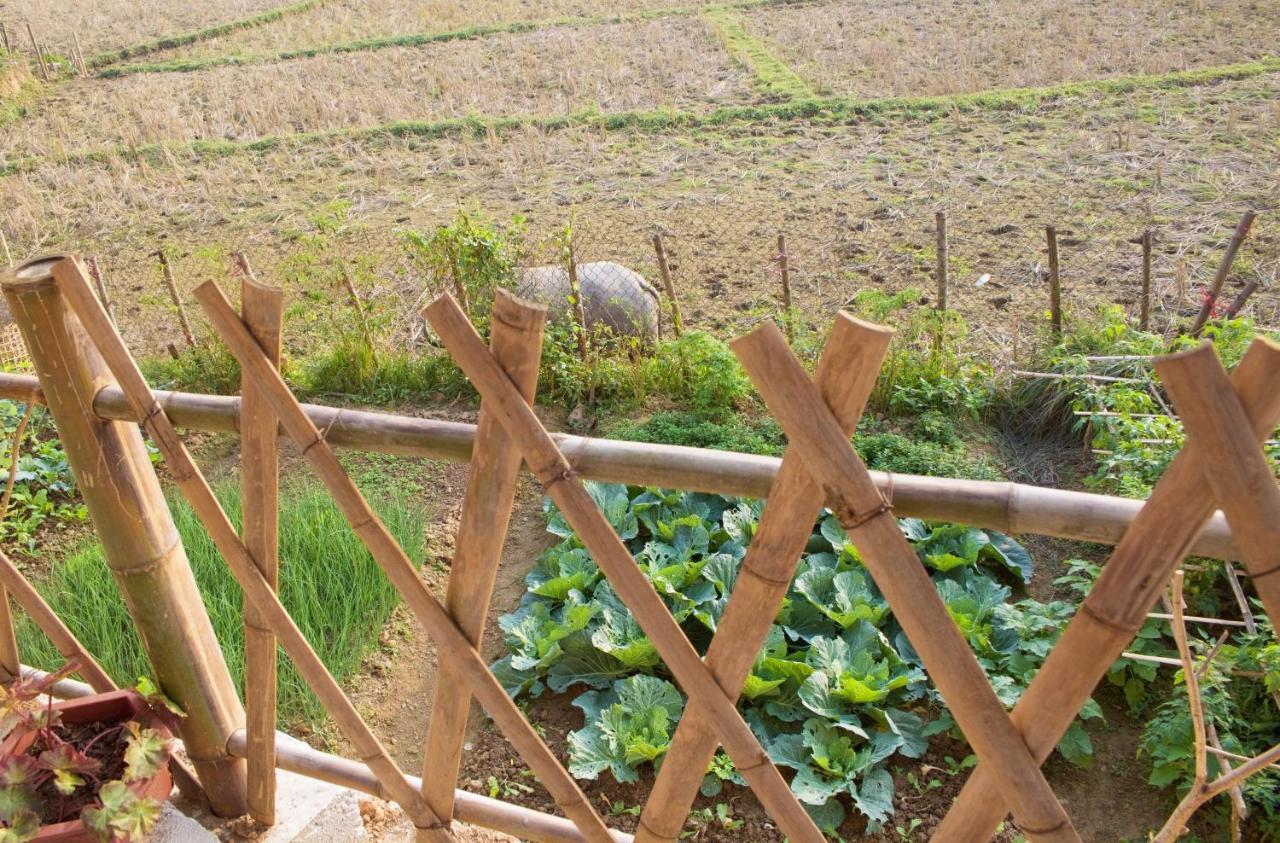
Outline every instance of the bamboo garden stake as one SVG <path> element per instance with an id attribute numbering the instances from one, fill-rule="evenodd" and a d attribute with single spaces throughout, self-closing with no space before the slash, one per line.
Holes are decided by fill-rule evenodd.
<path id="1" fill-rule="evenodd" d="M 779 234 L 777 238 L 777 244 L 778 252 L 776 257 L 781 285 L 783 309 L 783 323 L 786 329 L 788 340 L 794 343 L 794 326 L 792 308 L 792 297 L 790 281 L 790 266 L 785 235 Z"/>
<path id="2" fill-rule="evenodd" d="M 18 679 L 21 673 L 21 661 L 8 592 L 4 586 L 0 584 L 0 675 L 7 679 Z M 24 434 L 36 405 L 32 395 L 25 403 L 25 408 L 10 441 L 10 457 L 7 476 L 3 493 L 0 497 L 0 526 L 4 523 L 17 477 Z"/>
<path id="3" fill-rule="evenodd" d="M 178 292 L 171 267 L 164 250 L 160 249 L 154 253 L 161 266 L 163 280 L 167 291 L 177 311 L 184 337 L 189 347 L 194 347 L 196 343 L 187 315 L 185 307 Z"/>
<path id="4" fill-rule="evenodd" d="M 663 240 L 661 235 L 655 234 L 652 239 L 657 261 L 665 292 L 671 309 L 672 316 L 673 332 L 677 338 L 683 335 L 683 322 L 679 302 L 676 295 L 668 258 Z"/>
<path id="5" fill-rule="evenodd" d="M 96 288 L 100 300 L 113 324 L 116 324 L 112 303 L 109 297 L 107 287 L 96 257 L 90 256 L 85 258 L 85 262 Z"/>
<path id="6" fill-rule="evenodd" d="M 519 449 L 496 419 L 494 410 L 482 402 L 452 562 L 445 606 L 474 646 L 480 644 L 514 500 L 522 458 Z M 471 699 L 452 660 L 443 657 L 438 666 L 434 699 L 424 754 L 423 795 L 439 817 L 454 816 L 454 797 Z M 545 311 L 521 306 L 501 288 L 495 296 L 492 309 L 491 347 L 494 356 L 528 403 L 533 404 L 539 372 Z"/>
<path id="7" fill-rule="evenodd" d="M 800 455 L 789 449 L 769 492 L 769 497 L 740 568 L 738 578 L 704 659 L 723 689 L 742 689 L 789 587 L 797 565 L 824 502 L 824 490 L 809 475 Z M 639 822 L 636 839 L 645 843 L 677 840 L 718 744 L 702 707 L 691 701 L 684 711 Z M 815 376 L 819 389 L 847 435 L 852 435 L 876 380 L 892 335 L 891 330 L 858 320 L 838 318 Z"/>
<path id="8" fill-rule="evenodd" d="M 1060 339 L 1062 332 L 1062 316 L 1059 254 L 1055 226 L 1046 226 L 1046 236 L 1048 253 L 1050 298 L 1050 317 L 1052 334 L 1055 340 Z"/>
<path id="9" fill-rule="evenodd" d="M 43 52 L 32 28 L 31 24 L 27 21 L 26 28 L 29 36 L 40 68 L 43 80 L 46 82 L 50 82 L 50 76 Z"/>
<path id="10" fill-rule="evenodd" d="M 1153 233 L 1148 228 L 1143 234 L 1141 239 L 1142 251 L 1142 286 L 1140 306 L 1139 328 L 1143 331 L 1149 330 L 1149 324 L 1151 297 L 1152 265 Z"/>
<path id="11" fill-rule="evenodd" d="M 936 270 L 937 298 L 936 309 L 940 311 L 946 311 L 948 306 L 949 264 L 949 243 L 947 227 L 947 215 L 945 211 L 940 210 L 935 213 L 936 237 L 936 254 L 937 266 Z"/>
<path id="12" fill-rule="evenodd" d="M 1248 235 L 1255 217 L 1254 210 L 1246 210 L 1242 216 L 1233 233 L 1223 257 L 1206 293 L 1201 308 L 1187 333 L 1193 336 L 1198 336 L 1212 315 L 1239 248 Z"/>
<path id="13" fill-rule="evenodd" d="M 1079 836 L 1012 723 L 920 561 L 903 536 L 892 511 L 850 443 L 775 324 L 766 323 L 730 345 L 816 481 L 826 490 L 831 506 L 851 542 L 859 548 L 868 569 L 979 759 L 995 770 L 999 792 L 1011 803 L 1020 828 L 1033 841 L 1079 841 Z"/>

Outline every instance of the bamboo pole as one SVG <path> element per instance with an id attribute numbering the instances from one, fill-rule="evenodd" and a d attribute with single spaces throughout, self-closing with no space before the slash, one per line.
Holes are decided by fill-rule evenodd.
<path id="1" fill-rule="evenodd" d="M 895 509 L 901 516 L 962 523 L 1015 534 L 1037 534 L 1115 546 L 1143 507 L 1143 501 L 999 481 L 980 481 L 895 474 L 892 481 Z M 688 447 L 589 438 L 565 434 L 551 434 L 556 443 L 586 479 L 758 498 L 766 497 L 781 463 L 777 458 Z M 305 404 L 303 410 L 332 446 L 379 453 L 463 462 L 470 459 L 476 427 L 470 424 Z M 175 425 L 205 432 L 238 433 L 240 398 L 158 390 L 153 393 Z M 1187 551 L 1192 555 L 1232 560 L 1239 555 L 1224 517 L 1217 513 Z M 92 408 L 85 408 L 98 420 L 132 420 L 136 417 L 118 386 L 106 385 L 94 397 Z M 26 401 L 39 386 L 35 377 L 0 372 L 0 398 Z M 889 489 L 889 474 L 873 471 L 871 475 L 880 489 Z"/>
<path id="2" fill-rule="evenodd" d="M 5 235 L 3 229 L 0 229 L 0 248 L 3 252 L 7 267 L 12 268 L 14 263 L 11 251 Z"/>
<path id="3" fill-rule="evenodd" d="M 51 268 L 61 290 L 98 350 L 95 358 L 104 362 L 129 399 L 134 412 L 164 458 L 176 485 L 191 505 L 243 589 L 244 595 L 257 609 L 342 732 L 418 828 L 420 838 L 443 840 L 451 839 L 369 729 L 301 633 L 258 568 L 167 416 L 156 402 L 128 350 L 89 288 L 82 269 L 74 259 L 59 259 Z M 274 369 L 252 335 L 232 312 L 232 316 L 264 366 Z M 225 754 L 232 728 L 222 738 L 221 751 Z M 153 506 L 168 513 L 162 497 Z M 187 657 L 198 657 L 201 651 L 192 646 Z M 238 815 L 244 813 L 243 797 Z"/>
<path id="4" fill-rule="evenodd" d="M 18 678 L 20 674 L 21 659 L 7 590 L 0 584 L 0 674 L 6 681 Z M 28 398 L 22 415 L 10 440 L 10 458 L 7 477 L 3 493 L 0 497 L 0 525 L 4 522 L 16 481 L 20 458 L 23 437 L 36 405 L 34 401 Z"/>
<path id="5" fill-rule="evenodd" d="M 563 810 L 590 839 L 608 840 L 607 828 L 577 786 L 489 670 L 486 661 L 427 588 L 414 565 L 361 494 L 321 434 L 246 329 L 216 284 L 208 281 L 195 290 L 197 299 L 244 371 L 266 395 L 286 431 L 305 455 L 356 533 L 437 644 L 438 652 L 453 657 L 475 696 Z M 433 814 L 415 790 L 412 802 L 420 802 L 427 814 Z M 241 546 L 234 536 L 226 554 Z M 395 783 L 404 784 L 403 776 L 397 773 Z"/>
<path id="6" fill-rule="evenodd" d="M 687 694 L 709 708 L 720 739 L 737 768 L 784 833 L 794 841 L 821 841 L 821 833 L 798 801 L 735 706 L 698 655 L 650 583 L 579 480 L 572 465 L 557 448 L 532 409 L 523 400 L 454 300 L 442 296 L 425 309 L 424 314 L 482 398 L 492 401 L 499 419 L 523 452 L 527 463 L 626 605 Z"/>
<path id="7" fill-rule="evenodd" d="M 1204 494 L 1198 449 L 1186 446 L 1170 464 L 1110 558 L 1095 585 L 1013 710 L 1012 717 L 1037 761 L 1045 761 L 1111 665 L 1137 633 L 1176 565 L 1189 551 L 1215 505 L 1211 496 Z M 1265 438 L 1280 420 L 1280 346 L 1258 338 L 1254 342 L 1232 375 L 1232 382 L 1246 407 L 1255 439 Z M 951 840 L 988 840 L 1008 810 L 1000 799 L 990 797 L 993 778 L 986 765 L 979 763 L 935 833 Z"/>
<path id="8" fill-rule="evenodd" d="M 77 66 L 80 77 L 84 78 L 88 76 L 88 70 L 84 60 L 83 53 L 77 31 L 73 29 L 72 33 L 75 56 Z"/>
<path id="9" fill-rule="evenodd" d="M 118 689 L 116 685 L 82 645 L 6 554 L 0 551 L 0 580 L 5 588 L 36 623 L 63 657 L 69 661 L 75 658 L 79 663 L 78 671 L 96 691 L 102 693 Z M 20 664 L 13 675 L 19 675 L 21 668 Z"/>
<path id="10" fill-rule="evenodd" d="M 502 427 L 493 408 L 482 401 L 446 598 L 446 608 L 474 647 L 480 645 L 514 500 L 522 458 L 518 447 Z M 447 657 L 439 663 L 424 756 L 423 795 L 439 817 L 454 816 L 454 795 L 471 701 L 459 670 Z M 538 381 L 543 332 L 543 312 L 520 306 L 508 292 L 497 290 L 492 308 L 491 351 L 526 402 L 532 405 Z"/>
<path id="11" fill-rule="evenodd" d="M 785 235 L 779 234 L 777 238 L 778 253 L 776 258 L 778 265 L 782 291 L 783 313 L 783 322 L 789 342 L 794 342 L 794 331 L 790 277 L 789 256 L 786 243 Z"/>
<path id="12" fill-rule="evenodd" d="M 570 820 L 459 789 L 454 792 L 456 820 L 509 834 L 521 840 L 581 842 L 586 839 Z M 386 800 L 390 798 L 383 786 L 364 764 L 317 750 L 281 731 L 277 736 L 276 764 L 280 769 L 352 789 Z M 233 734 L 228 743 L 228 752 L 243 757 L 247 750 L 246 733 L 242 730 Z M 632 835 L 616 830 L 609 830 L 614 843 L 632 843 Z M 412 776 L 405 776 L 412 786 L 420 789 L 423 780 Z"/>
<path id="13" fill-rule="evenodd" d="M 1062 320 L 1059 253 L 1055 226 L 1050 225 L 1045 228 L 1048 253 L 1050 297 L 1050 315 L 1052 335 L 1055 341 L 1061 338 L 1062 330 Z"/>
<path id="14" fill-rule="evenodd" d="M 3 21 L 0 21 L 0 42 L 2 42 L 5 52 L 12 52 L 12 49 L 8 32 L 6 27 Z"/>
<path id="15" fill-rule="evenodd" d="M 811 478 L 795 449 L 787 450 L 729 600 L 704 659 L 722 688 L 740 693 L 782 603 L 825 497 L 822 487 Z M 640 818 L 637 839 L 643 843 L 677 840 L 718 744 L 704 709 L 692 700 L 685 710 Z M 852 435 L 874 386 L 893 331 L 852 319 L 837 321 L 817 370 L 816 381 L 827 405 L 837 417 L 846 435 Z"/>
<path id="16" fill-rule="evenodd" d="M 1226 319 L 1235 318 L 1244 307 L 1252 295 L 1256 292 L 1260 285 L 1259 281 L 1255 278 L 1250 280 L 1240 292 L 1225 312 Z"/>
<path id="17" fill-rule="evenodd" d="M 70 296 L 54 279 L 54 268 L 75 269 L 73 261 L 54 258 L 26 263 L 0 280 L 14 318 L 22 332 L 46 402 L 58 430 L 79 489 L 102 543 L 108 566 L 120 588 L 162 690 L 187 712 L 180 731 L 216 814 L 237 817 L 245 811 L 244 764 L 225 754 L 226 737 L 243 723 L 243 711 L 204 607 L 158 480 L 136 424 L 98 421 L 91 412 L 95 395 L 112 382 L 110 369 L 86 336 L 86 327 L 67 306 Z M 97 308 L 97 300 L 87 286 L 82 290 Z"/>
<path id="18" fill-rule="evenodd" d="M 36 38 L 30 22 L 26 22 L 26 28 L 29 36 L 40 68 L 43 80 L 46 82 L 50 82 L 50 76 L 43 52 Z"/>
<path id="19" fill-rule="evenodd" d="M 1148 229 L 1143 232 L 1141 241 L 1142 249 L 1142 285 L 1140 307 L 1139 326 L 1140 330 L 1145 331 L 1149 329 L 1150 306 L 1151 302 L 1152 262 L 1153 234 L 1152 230 Z"/>
<path id="20" fill-rule="evenodd" d="M 1280 618 L 1280 558 L 1276 557 L 1280 542 L 1280 491 L 1267 459 L 1252 434 L 1248 415 L 1211 343 L 1203 343 L 1197 348 L 1160 358 L 1155 366 L 1182 420 L 1190 444 L 1200 455 L 1201 476 L 1224 512 L 1242 551 L 1242 559 L 1269 618 Z M 1280 354 L 1280 344 L 1271 345 Z"/>
<path id="21" fill-rule="evenodd" d="M 160 264 L 165 287 L 177 311 L 181 328 L 185 339 L 189 347 L 194 347 L 196 343 L 186 311 L 177 289 L 171 266 L 163 249 L 153 252 Z"/>
<path id="22" fill-rule="evenodd" d="M 885 501 L 837 420 L 823 404 L 822 397 L 774 324 L 766 323 L 730 345 L 815 481 L 839 501 L 833 510 L 849 538 L 860 549 L 865 564 L 981 763 L 994 771 L 999 794 L 1010 803 L 1021 830 L 1033 841 L 1079 841 L 1079 836 L 996 695 L 920 561 L 900 531 L 890 504 Z"/>
<path id="23" fill-rule="evenodd" d="M 585 306 L 583 300 L 574 243 L 571 236 L 566 245 L 566 270 L 568 274 L 570 294 L 573 300 L 572 304 L 575 322 L 578 330 L 577 337 L 579 356 L 585 362 L 588 357 L 588 336 L 585 312 Z"/>
<path id="24" fill-rule="evenodd" d="M 669 262 L 662 236 L 656 233 L 652 239 L 658 265 L 664 288 L 671 310 L 674 335 L 678 337 L 682 336 L 684 327 L 679 301 L 676 295 L 674 284 L 671 274 Z"/>
<path id="25" fill-rule="evenodd" d="M 279 591 L 278 531 L 279 511 L 278 421 L 265 398 L 251 380 L 242 376 L 241 473 L 244 544 L 271 590 Z M 277 642 L 260 612 L 252 605 L 244 606 L 246 727 L 249 741 L 247 790 L 248 808 L 255 820 L 270 827 L 275 821 L 275 766 L 274 762 L 277 700 Z M 273 365 L 280 366 L 284 291 L 261 284 L 248 272 L 241 283 L 243 321 Z"/>
<path id="26" fill-rule="evenodd" d="M 1187 333 L 1193 336 L 1198 336 L 1211 316 L 1239 249 L 1249 232 L 1255 217 L 1254 210 L 1246 210 L 1235 228 L 1226 250 L 1208 290 L 1201 308 Z"/>
<path id="27" fill-rule="evenodd" d="M 112 303 L 109 297 L 105 280 L 96 257 L 90 256 L 85 258 L 85 262 L 89 270 L 90 275 L 95 285 L 99 298 L 113 324 L 117 324 Z"/>
<path id="28" fill-rule="evenodd" d="M 937 298 L 936 309 L 940 311 L 946 311 L 948 306 L 949 264 L 949 243 L 947 225 L 947 215 L 945 211 L 940 210 L 935 213 L 936 239 L 936 254 L 937 266 L 936 270 Z"/>

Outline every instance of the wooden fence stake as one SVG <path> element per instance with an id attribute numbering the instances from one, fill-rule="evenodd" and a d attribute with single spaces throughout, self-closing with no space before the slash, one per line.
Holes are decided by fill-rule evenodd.
<path id="1" fill-rule="evenodd" d="M 1048 252 L 1050 297 L 1050 313 L 1052 334 L 1055 341 L 1061 339 L 1062 329 L 1062 321 L 1059 256 L 1055 226 L 1046 226 L 1046 235 Z"/>
<path id="2" fill-rule="evenodd" d="M 279 591 L 278 536 L 279 504 L 278 421 L 265 397 L 251 379 L 241 375 L 241 476 L 244 543 L 271 590 Z M 277 642 L 264 617 L 251 603 L 244 604 L 246 725 L 248 745 L 247 799 L 249 811 L 256 821 L 269 826 L 275 823 L 275 745 L 277 694 Z M 243 321 L 273 365 L 279 367 L 281 357 L 283 302 L 283 290 L 260 284 L 248 271 L 240 283 Z"/>
<path id="3" fill-rule="evenodd" d="M 1139 328 L 1143 331 L 1149 330 L 1149 322 L 1151 298 L 1153 232 L 1148 229 L 1143 232 L 1142 239 L 1142 286 L 1140 306 Z"/>
<path id="4" fill-rule="evenodd" d="M 13 268 L 14 264 L 11 252 L 5 235 L 2 229 L 0 229 L 0 248 L 2 248 L 7 268 Z"/>
<path id="5" fill-rule="evenodd" d="M 107 287 L 96 257 L 90 256 L 85 258 L 85 262 L 97 290 L 99 299 L 102 303 L 113 325 L 117 324 L 114 314 L 113 305 L 109 297 Z"/>
<path id="6" fill-rule="evenodd" d="M 495 416 L 496 410 L 482 401 L 446 598 L 446 608 L 474 646 L 480 645 L 514 500 L 523 455 Z M 456 665 L 448 658 L 440 660 L 424 756 L 423 795 L 438 817 L 454 816 L 454 797 L 471 699 Z M 493 304 L 490 343 L 494 356 L 528 403 L 532 405 L 538 379 L 543 333 L 542 313 L 519 305 L 507 292 L 498 289 Z"/>
<path id="7" fill-rule="evenodd" d="M 683 324 L 681 311 L 678 299 L 676 295 L 668 258 L 661 235 L 655 234 L 652 239 L 663 285 L 671 310 L 674 335 L 678 337 L 683 334 Z"/>
<path id="8" fill-rule="evenodd" d="M 937 266 L 936 270 L 937 298 L 936 309 L 940 311 L 946 311 L 948 307 L 949 263 L 949 242 L 947 224 L 947 215 L 945 211 L 940 210 L 935 213 L 936 235 L 936 254 Z"/>
<path id="9" fill-rule="evenodd" d="M 84 78 L 88 76 L 88 71 L 84 59 L 79 37 L 78 38 L 78 31 L 72 30 L 75 55 L 74 56 L 80 77 Z"/>
<path id="10" fill-rule="evenodd" d="M 94 348 L 81 321 L 69 310 L 67 296 L 53 275 L 55 267 L 73 262 L 57 258 L 32 261 L 5 275 L 0 282 L 15 321 L 19 327 L 76 480 L 102 544 L 108 566 L 122 592 L 161 689 L 187 712 L 181 734 L 216 814 L 237 817 L 245 812 L 245 766 L 225 752 L 227 737 L 244 724 L 244 714 L 198 590 L 163 493 L 136 423 L 100 421 L 92 412 L 94 397 L 114 380 L 103 358 Z M 97 300 L 86 285 L 85 291 L 96 307 Z"/>
<path id="11" fill-rule="evenodd" d="M 1234 231 L 1215 275 L 1206 294 L 1200 310 L 1187 333 L 1193 336 L 1198 336 L 1211 316 L 1239 249 L 1249 232 L 1255 217 L 1254 210 L 1246 210 L 1242 216 Z"/>
<path id="12" fill-rule="evenodd" d="M 1240 292 L 1225 313 L 1226 318 L 1230 319 L 1236 317 L 1246 304 L 1249 299 L 1256 291 L 1260 286 L 1259 282 L 1256 278 L 1250 280 Z"/>
<path id="13" fill-rule="evenodd" d="M 21 677 L 21 658 L 17 641 L 12 610 L 9 599 L 8 589 L 0 588 L 0 682 L 8 683 Z"/>
<path id="14" fill-rule="evenodd" d="M 573 300 L 573 308 L 574 318 L 577 328 L 577 340 L 580 359 L 585 362 L 588 358 L 588 335 L 584 305 L 575 251 L 575 246 L 571 237 L 566 246 L 566 269 L 568 274 L 570 293 Z"/>
<path id="15" fill-rule="evenodd" d="M 30 23 L 26 22 L 26 28 L 28 33 L 40 68 L 43 80 L 46 82 L 50 81 L 50 76 L 43 52 L 35 35 Z"/>
<path id="16" fill-rule="evenodd" d="M 7 29 L 3 21 L 0 21 L 0 40 L 2 40 L 3 46 L 6 53 L 12 52 L 12 49 Z"/>
<path id="17" fill-rule="evenodd" d="M 162 271 L 163 280 L 170 297 L 176 308 L 184 337 L 189 347 L 194 347 L 196 343 L 187 315 L 184 305 L 179 295 L 170 264 L 163 249 L 153 252 L 159 261 Z"/>
<path id="18" fill-rule="evenodd" d="M 789 257 L 786 244 L 785 235 L 779 234 L 777 238 L 778 255 L 776 259 L 778 264 L 782 291 L 783 313 L 783 322 L 789 342 L 794 342 L 794 331 L 791 288 L 790 284 L 789 263 Z"/>

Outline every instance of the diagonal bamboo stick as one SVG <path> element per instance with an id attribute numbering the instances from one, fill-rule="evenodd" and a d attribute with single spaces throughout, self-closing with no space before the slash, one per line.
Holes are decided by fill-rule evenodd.
<path id="1" fill-rule="evenodd" d="M 522 458 L 518 449 L 489 408 L 482 402 L 449 579 L 446 608 L 474 646 L 480 644 L 515 495 Z M 440 660 L 424 756 L 423 794 L 438 816 L 451 817 L 454 812 L 454 796 L 470 705 L 470 695 L 462 691 L 463 679 L 451 659 Z M 526 402 L 532 404 L 538 381 L 545 309 L 524 306 L 503 290 L 498 290 L 492 306 L 491 350 Z"/>
<path id="2" fill-rule="evenodd" d="M 278 549 L 279 487 L 278 422 L 265 398 L 250 380 L 242 377 L 241 454 L 241 477 L 244 544 L 273 591 L 278 591 L 279 568 Z M 247 799 L 250 815 L 267 827 L 275 823 L 275 741 L 277 698 L 277 640 L 253 604 L 244 605 L 246 726 L 249 750 L 247 754 Z M 246 324 L 274 366 L 280 364 L 283 303 L 283 290 L 260 284 L 251 273 L 246 273 L 241 286 L 242 310 Z"/>
<path id="3" fill-rule="evenodd" d="M 1079 841 L 1079 836 L 1008 716 L 918 558 L 903 536 L 891 511 L 835 417 L 823 405 L 821 395 L 789 348 L 778 327 L 770 321 L 730 345 L 814 478 L 837 503 L 832 508 L 852 542 L 861 549 L 866 565 L 978 757 L 997 772 L 998 791 L 1013 805 L 1015 818 L 1029 839 L 1039 841 Z"/>
<path id="4" fill-rule="evenodd" d="M 205 282 L 195 292 L 208 317 L 246 373 L 263 392 L 286 430 L 311 464 L 356 533 L 437 644 L 438 651 L 452 657 L 475 696 L 563 810 L 590 840 L 609 841 L 608 829 L 577 786 L 489 670 L 484 659 L 422 581 L 414 565 L 367 503 L 321 434 L 214 282 Z M 415 791 L 415 800 L 424 803 Z"/>
<path id="5" fill-rule="evenodd" d="M 1043 764 L 1092 692 L 1095 686 L 1136 634 L 1175 566 L 1186 555 L 1217 504 L 1211 495 L 1204 494 L 1197 448 L 1185 446 L 1168 468 L 1113 553 L 1095 585 L 1013 711 L 1012 718 L 1035 757 Z M 1232 375 L 1232 382 L 1249 416 L 1256 441 L 1267 437 L 1280 419 L 1280 346 L 1261 338 L 1255 341 Z M 936 833 L 954 841 L 989 840 L 1007 811 L 1006 802 L 991 795 L 992 774 L 985 764 L 978 764 Z"/>
<path id="6" fill-rule="evenodd" d="M 723 689 L 740 692 L 787 592 L 797 564 L 824 502 L 824 489 L 811 478 L 799 454 L 790 448 L 785 454 L 723 616 L 704 659 Z M 642 843 L 677 840 L 717 745 L 706 711 L 693 701 L 686 708 L 642 814 L 635 838 Z M 879 373 L 893 331 L 855 319 L 838 319 L 814 378 L 825 401 L 839 420 L 844 434 L 852 435 Z"/>
<path id="7" fill-rule="evenodd" d="M 176 484 L 191 505 L 254 607 L 259 611 L 347 739 L 412 820 L 428 839 L 444 841 L 452 839 L 385 751 L 301 633 L 258 568 L 175 429 L 157 402 L 118 333 L 90 288 L 83 266 L 70 257 L 55 264 L 52 273 L 67 301 L 74 310 L 169 467 Z M 271 367 L 264 353 L 233 312 L 233 317 L 265 365 Z"/>
<path id="8" fill-rule="evenodd" d="M 453 298 L 444 295 L 425 309 L 424 314 L 484 400 L 491 400 L 495 413 L 514 440 L 518 442 L 532 473 L 538 478 L 591 555 L 631 611 L 689 697 L 710 709 L 719 737 L 736 766 L 786 835 L 795 841 L 817 841 L 823 838 L 727 695 L 698 656 L 660 598 L 607 521 L 560 450 L 487 349 Z"/>
<path id="9" fill-rule="evenodd" d="M 1211 343 L 1206 342 L 1194 349 L 1160 358 L 1155 366 L 1183 422 L 1190 443 L 1200 454 L 1201 475 L 1227 517 L 1255 588 L 1269 617 L 1280 619 L 1280 488 L 1262 451 L 1252 433 L 1248 417 Z"/>

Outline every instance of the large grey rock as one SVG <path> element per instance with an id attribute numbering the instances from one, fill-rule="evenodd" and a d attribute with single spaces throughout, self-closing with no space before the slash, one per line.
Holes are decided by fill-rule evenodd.
<path id="1" fill-rule="evenodd" d="M 603 325 L 620 336 L 634 336 L 649 340 L 657 339 L 659 312 L 658 291 L 636 272 L 615 262 L 590 262 L 577 265 L 587 330 Z M 565 267 L 549 265 L 524 269 L 516 293 L 524 298 L 547 305 L 551 320 L 566 321 L 571 313 L 569 276 Z"/>

